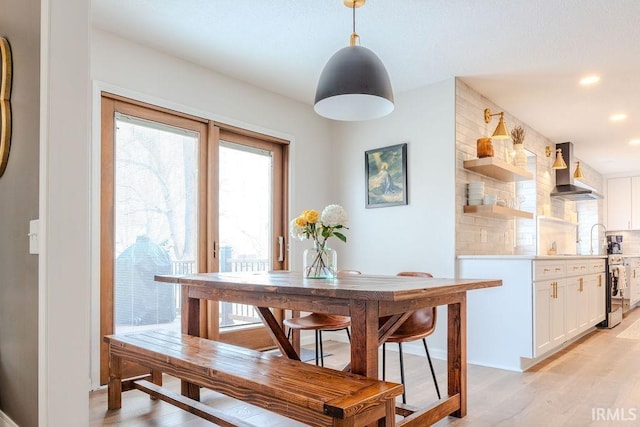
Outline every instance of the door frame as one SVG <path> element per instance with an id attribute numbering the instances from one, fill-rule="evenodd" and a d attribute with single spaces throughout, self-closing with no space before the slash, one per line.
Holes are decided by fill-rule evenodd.
<path id="1" fill-rule="evenodd" d="M 220 142 L 224 141 L 272 152 L 274 191 L 272 204 L 273 208 L 272 217 L 281 219 L 273 222 L 271 251 L 272 255 L 271 270 L 286 270 L 288 266 L 288 258 L 286 249 L 288 240 L 288 167 L 288 144 L 279 139 L 264 136 L 237 128 L 216 123 L 212 134 L 215 140 L 213 146 L 214 158 L 218 158 Z M 255 349 L 261 349 L 274 348 L 274 343 L 270 335 L 266 332 L 264 324 L 243 326 L 219 332 L 219 306 L 216 302 L 210 301 L 207 308 L 209 314 L 206 329 L 208 338 L 232 344 Z M 212 234 L 218 237 L 217 228 L 217 204 L 213 202 L 217 199 L 217 194 L 211 192 L 213 196 L 209 203 L 208 215 L 215 215 L 215 218 L 210 218 L 210 229 L 216 232 Z M 278 235 L 283 238 L 282 246 L 283 258 L 280 262 L 276 256 L 279 250 Z M 209 271 L 218 271 L 218 260 L 210 257 L 209 262 L 215 262 L 215 266 L 208 266 Z M 284 316 L 282 310 L 274 310 L 275 317 L 281 323 Z M 219 180 L 218 171 L 209 169 L 213 180 Z M 211 186 L 217 190 L 218 186 Z"/>
<path id="2" fill-rule="evenodd" d="M 102 341 L 102 337 L 114 333 L 114 306 L 113 277 L 115 261 L 114 250 L 114 230 L 115 222 L 114 201 L 115 165 L 114 140 L 115 112 L 194 131 L 200 134 L 198 153 L 198 166 L 201 171 L 206 170 L 211 143 L 207 123 L 184 115 L 178 115 L 142 104 L 103 93 L 101 99 L 101 150 L 100 209 L 100 297 L 99 309 L 100 329 L 100 383 L 104 384 L 108 379 L 108 370 L 107 345 Z M 198 210 L 197 221 L 200 234 L 197 242 L 198 266 L 202 270 L 206 264 L 208 230 L 206 218 L 206 199 L 208 192 L 207 174 L 202 172 L 198 178 Z M 126 363 L 123 367 L 126 377 L 145 373 L 139 368 Z M 204 312 L 200 323 L 205 322 Z M 110 122 L 113 126 L 108 126 Z"/>

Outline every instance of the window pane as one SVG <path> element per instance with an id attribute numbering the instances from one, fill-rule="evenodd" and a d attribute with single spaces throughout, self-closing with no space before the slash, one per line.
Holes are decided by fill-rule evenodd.
<path id="1" fill-rule="evenodd" d="M 199 135 L 194 132 L 123 115 L 116 114 L 115 174 L 115 284 L 114 289 L 115 309 L 115 333 L 130 331 L 137 328 L 164 327 L 180 331 L 180 301 L 179 288 L 174 285 L 153 281 L 155 274 L 179 274 L 197 271 L 197 205 L 198 145 Z"/>
<path id="2" fill-rule="evenodd" d="M 251 271 L 267 271 L 271 265 L 272 207 L 273 193 L 272 182 L 272 156 L 271 152 L 222 141 L 220 146 L 219 185 L 219 227 L 221 256 L 220 257 L 220 272 Z M 220 327 L 224 327 L 261 322 L 253 307 L 244 305 L 223 302 L 220 306 Z"/>

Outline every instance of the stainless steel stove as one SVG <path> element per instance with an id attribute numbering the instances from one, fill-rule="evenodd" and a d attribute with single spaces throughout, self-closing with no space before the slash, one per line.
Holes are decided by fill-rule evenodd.
<path id="1" fill-rule="evenodd" d="M 622 317 L 625 298 L 624 297 L 625 292 L 628 292 L 626 281 L 627 276 L 626 271 L 626 266 L 624 262 L 624 258 L 619 254 L 613 254 L 608 256 L 606 282 L 607 286 L 606 301 L 606 319 L 597 326 L 607 328 L 613 328 L 622 321 Z"/>

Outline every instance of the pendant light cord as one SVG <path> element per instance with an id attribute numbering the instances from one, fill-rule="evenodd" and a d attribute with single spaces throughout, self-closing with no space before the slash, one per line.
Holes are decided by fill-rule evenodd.
<path id="1" fill-rule="evenodd" d="M 352 12 L 353 28 L 353 32 L 355 35 L 356 31 L 356 27 L 355 12 L 355 1 L 353 1 L 352 6 Z"/>
<path id="2" fill-rule="evenodd" d="M 356 32 L 356 17 L 355 19 L 356 11 L 355 13 L 356 5 L 356 0 L 352 0 L 352 23 L 353 31 L 350 38 L 350 46 L 355 46 L 357 41 L 359 45 L 359 36 Z"/>

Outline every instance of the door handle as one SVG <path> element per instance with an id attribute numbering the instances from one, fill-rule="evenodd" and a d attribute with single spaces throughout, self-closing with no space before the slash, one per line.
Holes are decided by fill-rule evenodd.
<path id="1" fill-rule="evenodd" d="M 282 236 L 278 236 L 278 241 L 279 251 L 278 258 L 278 262 L 283 262 L 284 260 L 284 237 Z"/>
<path id="2" fill-rule="evenodd" d="M 583 292 L 583 283 L 584 279 L 583 278 L 579 278 L 579 292 Z"/>
<path id="3" fill-rule="evenodd" d="M 602 275 L 598 275 L 598 287 L 601 287 L 602 285 Z"/>

